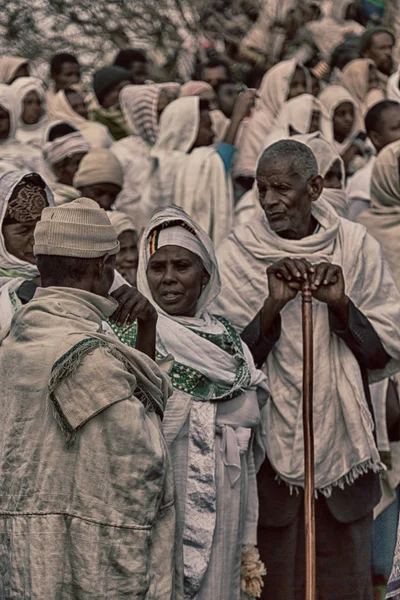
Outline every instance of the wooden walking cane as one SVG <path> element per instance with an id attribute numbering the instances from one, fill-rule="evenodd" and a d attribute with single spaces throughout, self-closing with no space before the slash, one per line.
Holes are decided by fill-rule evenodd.
<path id="1" fill-rule="evenodd" d="M 314 478 L 314 443 L 313 420 L 313 330 L 312 307 L 312 294 L 310 284 L 306 281 L 302 286 L 302 319 L 303 341 L 303 421 L 304 443 L 305 475 L 305 489 L 304 494 L 305 516 L 306 584 L 305 600 L 316 600 L 316 550 L 315 517 Z"/>

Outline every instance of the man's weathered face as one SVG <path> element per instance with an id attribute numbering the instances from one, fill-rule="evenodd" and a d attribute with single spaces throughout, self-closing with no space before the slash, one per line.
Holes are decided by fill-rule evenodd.
<path id="1" fill-rule="evenodd" d="M 295 237 L 303 232 L 305 226 L 310 220 L 312 200 L 310 196 L 308 182 L 296 167 L 293 159 L 279 158 L 263 160 L 259 165 L 256 176 L 259 195 L 259 200 L 272 230 L 283 237 Z"/>
<path id="2" fill-rule="evenodd" d="M 380 71 L 386 75 L 390 75 L 393 70 L 393 56 L 392 56 L 394 44 L 392 36 L 389 33 L 381 32 L 373 35 L 370 47 L 366 54 L 366 56 L 374 61 L 379 71 Z"/>
<path id="3" fill-rule="evenodd" d="M 79 83 L 80 79 L 80 68 L 78 64 L 74 62 L 63 62 L 61 66 L 60 72 L 54 76 L 56 91 L 67 88 L 75 84 Z"/>

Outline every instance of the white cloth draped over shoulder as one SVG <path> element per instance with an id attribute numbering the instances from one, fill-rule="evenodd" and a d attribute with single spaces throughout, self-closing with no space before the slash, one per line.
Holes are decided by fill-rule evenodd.
<path id="1" fill-rule="evenodd" d="M 51 121 L 66 121 L 70 123 L 80 131 L 92 149 L 108 148 L 112 145 L 113 139 L 110 134 L 107 127 L 100 123 L 90 121 L 74 111 L 69 102 L 64 90 L 61 90 L 55 94 L 48 106 L 48 116 Z M 83 97 L 80 86 L 76 90 L 73 86 L 70 88 Z"/>
<path id="2" fill-rule="evenodd" d="M 12 255 L 7 251 L 2 230 L 3 221 L 6 214 L 8 203 L 14 189 L 20 182 L 27 173 L 20 171 L 11 171 L 0 176 L 0 329 L 8 326 L 16 309 L 20 304 L 15 293 L 24 280 L 35 279 L 39 274 L 37 267 Z M 47 200 L 49 205 L 54 205 L 53 195 L 47 185 L 46 190 Z"/>
<path id="3" fill-rule="evenodd" d="M 399 174 L 400 142 L 397 141 L 384 148 L 376 158 L 372 171 L 371 190 L 371 207 L 358 215 L 358 221 L 364 225 L 370 233 L 382 246 L 393 273 L 397 285 L 400 290 L 400 262 L 399 258 L 400 242 L 400 179 Z"/>
<path id="4" fill-rule="evenodd" d="M 277 141 L 296 135 L 302 135 L 309 134 L 313 113 L 317 112 L 320 116 L 319 125 L 319 130 L 327 140 L 332 140 L 332 129 L 330 119 L 325 108 L 319 100 L 310 94 L 302 94 L 284 103 L 277 117 L 274 128 L 267 138 L 267 142 L 265 148 Z"/>
<path id="5" fill-rule="evenodd" d="M 28 172 L 36 171 L 42 174 L 44 166 L 41 153 L 38 149 L 31 146 L 16 139 L 16 133 L 21 113 L 21 103 L 11 86 L 4 84 L 0 84 L 0 107 L 8 112 L 10 124 L 8 138 L 0 140 L 0 174 L 9 170 L 9 163 L 13 164 L 15 169 L 19 169 Z M 2 167 L 3 160 L 6 166 Z"/>
<path id="6" fill-rule="evenodd" d="M 178 92 L 179 84 L 175 83 L 167 83 L 165 84 L 131 85 L 124 87 L 120 94 L 119 100 L 122 112 L 132 134 L 112 144 L 111 150 L 120 163 L 123 170 L 124 178 L 123 190 L 119 195 L 115 205 L 117 210 L 121 210 L 140 220 L 140 204 L 143 185 L 151 165 L 151 159 L 150 152 L 157 139 L 159 131 L 158 120 L 158 102 L 162 90 L 166 90 L 170 93 Z"/>
<path id="7" fill-rule="evenodd" d="M 234 229 L 217 251 L 222 283 L 221 293 L 214 304 L 213 310 L 230 318 L 237 330 L 242 331 L 259 312 L 268 293 L 266 268 L 283 257 L 304 257 L 314 264 L 325 261 L 340 265 L 343 270 L 347 295 L 369 320 L 392 359 L 383 371 L 369 371 L 370 381 L 382 379 L 398 371 L 400 366 L 400 295 L 379 245 L 362 226 L 340 218 L 326 201 L 320 200 L 312 204 L 312 212 L 320 227 L 318 232 L 301 240 L 287 240 L 272 232 L 264 215 Z M 330 333 L 327 306 L 315 300 L 313 304 L 314 336 L 317 345 L 314 360 L 314 427 L 317 433 L 315 451 L 315 488 L 328 496 L 334 486 L 350 483 L 367 469 L 377 471 L 381 468 L 379 456 L 372 434 L 373 425 L 366 402 L 360 369 L 354 355 L 339 337 Z M 267 454 L 279 477 L 292 487 L 304 486 L 303 436 L 301 415 L 302 407 L 302 355 L 301 300 L 299 294 L 295 300 L 286 305 L 281 313 L 282 327 L 280 338 L 269 355 L 265 366 L 272 395 L 267 406 Z"/>
<path id="8" fill-rule="evenodd" d="M 208 600 L 213 597 L 223 600 L 240 600 L 240 549 L 242 544 L 256 544 L 258 505 L 255 474 L 265 457 L 265 444 L 260 421 L 260 409 L 265 403 L 268 393 L 266 377 L 256 369 L 250 352 L 226 321 L 215 318 L 207 309 L 221 290 L 218 267 L 212 242 L 202 229 L 180 209 L 171 207 L 157 210 L 141 238 L 139 254 L 138 288 L 155 306 L 158 312 L 157 333 L 157 353 L 164 358 L 173 355 L 174 368 L 170 375 L 175 391 L 168 401 L 163 422 L 163 428 L 172 456 L 179 500 L 183 515 L 182 534 L 184 547 L 185 599 Z M 154 302 L 147 278 L 147 268 L 153 248 L 151 242 L 154 229 L 172 226 L 183 222 L 186 228 L 174 227 L 163 245 L 173 244 L 189 249 L 200 257 L 211 278 L 198 299 L 195 317 L 168 315 Z M 199 376 L 203 383 L 190 388 L 190 380 Z M 181 381 L 182 374 L 189 374 L 189 379 Z"/>
<path id="9" fill-rule="evenodd" d="M 339 85 L 329 85 L 320 93 L 319 98 L 321 102 L 325 107 L 328 112 L 331 123 L 331 137 L 336 151 L 341 155 L 345 152 L 357 136 L 359 132 L 363 130 L 363 126 L 359 109 L 356 102 L 353 97 L 347 89 Z M 344 103 L 349 103 L 353 105 L 354 109 L 354 120 L 352 129 L 349 135 L 343 142 L 339 142 L 334 139 L 333 122 L 334 114 L 337 108 Z"/>
<path id="10" fill-rule="evenodd" d="M 217 247 L 233 227 L 233 196 L 230 176 L 226 174 L 222 159 L 213 147 L 202 147 L 191 150 L 198 134 L 200 122 L 200 97 L 185 97 L 174 101 L 167 106 L 160 119 L 158 140 L 151 150 L 151 166 L 144 184 L 142 195 L 142 209 L 146 222 L 154 210 L 160 206 L 176 205 L 180 207 L 201 227 L 208 233 Z"/>
<path id="11" fill-rule="evenodd" d="M 293 76 L 298 65 L 294 58 L 280 63 L 271 68 L 264 76 L 258 92 L 259 97 L 256 103 L 255 111 L 249 122 L 243 137 L 236 160 L 234 173 L 235 177 L 240 176 L 254 177 L 258 158 L 264 149 L 268 135 L 271 133 L 280 110 L 288 97 Z M 311 82 L 309 82 L 309 91 L 311 91 Z"/>
<path id="12" fill-rule="evenodd" d="M 36 124 L 29 125 L 24 123 L 20 117 L 17 128 L 16 135 L 16 139 L 21 142 L 34 146 L 40 149 L 43 147 L 44 139 L 44 133 L 48 123 L 46 103 L 46 93 L 43 82 L 39 78 L 33 77 L 21 77 L 14 81 L 11 86 L 22 105 L 27 95 L 31 92 L 35 92 L 38 96 L 40 100 L 42 108 L 42 115 Z"/>

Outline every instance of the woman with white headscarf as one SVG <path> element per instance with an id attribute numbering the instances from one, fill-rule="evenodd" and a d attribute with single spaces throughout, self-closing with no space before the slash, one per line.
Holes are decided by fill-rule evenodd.
<path id="1" fill-rule="evenodd" d="M 35 77 L 23 77 L 15 80 L 12 85 L 12 88 L 22 105 L 21 115 L 18 124 L 16 135 L 16 139 L 21 142 L 34 146 L 40 149 L 43 147 L 44 139 L 44 133 L 48 123 L 46 104 L 46 94 L 42 80 Z"/>
<path id="2" fill-rule="evenodd" d="M 36 224 L 40 219 L 42 211 L 46 206 L 54 205 L 52 193 L 41 177 L 36 173 L 27 174 L 21 171 L 10 171 L 0 177 L 0 329 L 8 326 L 15 311 L 33 296 L 38 283 L 39 274 L 33 252 L 33 234 Z"/>
<path id="3" fill-rule="evenodd" d="M 151 164 L 150 152 L 156 142 L 159 131 L 159 120 L 162 113 L 171 101 L 175 99 L 180 86 L 174 83 L 166 84 L 130 85 L 123 88 L 120 93 L 119 100 L 122 113 L 130 129 L 133 133 L 113 143 L 110 149 L 118 160 L 123 170 L 124 180 L 124 186 L 116 203 L 116 208 L 135 218 L 140 214 L 140 202 L 143 184 Z"/>
<path id="4" fill-rule="evenodd" d="M 261 83 L 254 113 L 249 122 L 241 143 L 235 165 L 234 174 L 235 178 L 248 178 L 247 189 L 251 186 L 255 176 L 257 161 L 265 146 L 267 138 L 273 128 L 279 112 L 286 101 L 302 94 L 311 92 L 311 77 L 307 69 L 298 64 L 294 58 L 277 64 L 265 74 Z"/>
<path id="5" fill-rule="evenodd" d="M 42 172 L 43 166 L 41 152 L 37 149 L 16 139 L 16 132 L 21 112 L 21 103 L 10 85 L 0 84 L 0 173 L 9 170 L 9 164 L 13 165 L 14 169 L 20 169 L 26 171 L 35 171 Z"/>
<path id="6" fill-rule="evenodd" d="M 333 145 L 338 153 L 342 158 L 345 164 L 347 174 L 351 174 L 365 163 L 365 157 L 367 153 L 364 142 L 365 138 L 362 134 L 364 128 L 359 109 L 355 100 L 347 89 L 339 85 L 329 85 L 320 93 L 319 98 L 329 115 L 331 122 L 331 129 L 333 140 Z"/>
<path id="7" fill-rule="evenodd" d="M 265 376 L 256 369 L 249 351 L 225 319 L 212 317 L 207 308 L 219 293 L 219 275 L 213 244 L 203 230 L 180 209 L 172 207 L 158 210 L 152 218 L 141 239 L 139 254 L 138 288 L 154 305 L 158 311 L 157 332 L 157 357 L 170 359 L 172 363 L 170 374 L 174 392 L 168 401 L 163 422 L 163 429 L 171 454 L 182 517 L 179 538 L 183 545 L 185 598 L 200 600 L 240 600 L 243 596 L 241 590 L 241 565 L 244 570 L 242 578 L 250 577 L 247 583 L 259 589 L 263 568 L 257 561 L 259 553 L 248 547 L 241 558 L 243 545 L 255 546 L 258 505 L 255 475 L 264 457 L 264 442 L 261 428 L 260 409 L 267 400 L 268 392 Z M 120 340 L 131 345 L 135 344 L 136 326 L 113 327 Z M 251 564 L 255 569 L 251 582 Z M 259 596 L 248 589 L 249 596 Z"/>
<path id="8" fill-rule="evenodd" d="M 233 201 L 229 171 L 235 151 L 234 144 L 240 124 L 248 114 L 253 102 L 254 96 L 252 92 L 247 92 L 238 97 L 230 125 L 223 142 L 216 147 L 212 146 L 214 137 L 208 104 L 203 105 L 199 97 L 180 98 L 169 105 L 161 115 L 159 137 L 151 152 L 152 164 L 142 193 L 142 209 L 145 221 L 158 206 L 177 205 L 184 209 L 210 236 L 216 247 L 232 229 Z"/>
<path id="9" fill-rule="evenodd" d="M 106 126 L 100 123 L 88 120 L 88 110 L 84 98 L 80 92 L 80 88 L 71 87 L 65 90 L 60 90 L 53 98 L 48 109 L 48 116 L 51 121 L 63 120 L 68 122 L 75 126 L 82 134 L 90 145 L 92 149 L 109 148 L 114 141 L 109 132 Z"/>

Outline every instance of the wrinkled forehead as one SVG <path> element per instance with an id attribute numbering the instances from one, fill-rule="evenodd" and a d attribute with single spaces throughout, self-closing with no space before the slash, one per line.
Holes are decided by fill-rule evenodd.
<path id="1" fill-rule="evenodd" d="M 257 181 L 268 180 L 272 178 L 277 178 L 288 183 L 294 183 L 303 179 L 303 175 L 296 166 L 294 157 L 289 157 L 285 155 L 279 156 L 280 155 L 269 158 L 267 155 L 265 158 L 260 159 L 256 174 Z"/>

